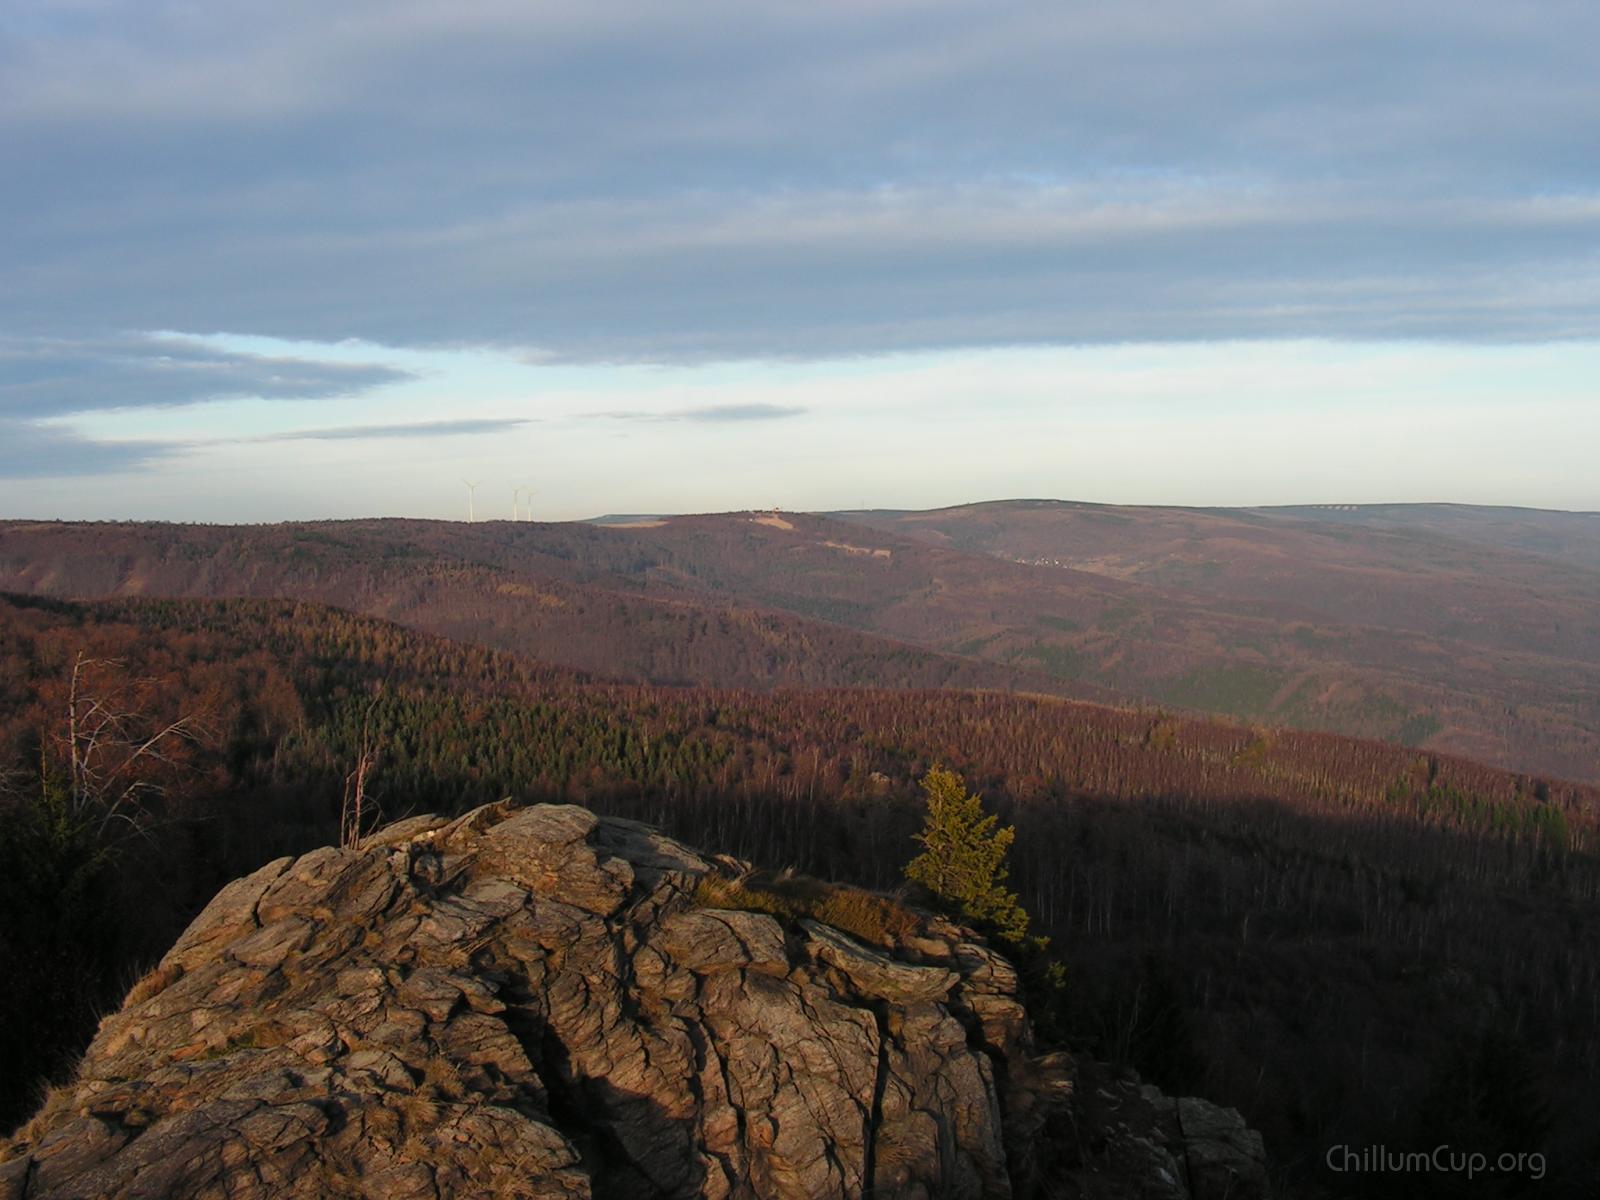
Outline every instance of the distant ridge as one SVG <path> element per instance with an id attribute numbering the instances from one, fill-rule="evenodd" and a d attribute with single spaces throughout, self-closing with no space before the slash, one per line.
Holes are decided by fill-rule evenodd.
<path id="1" fill-rule="evenodd" d="M 1600 776 L 1600 523 L 1592 516 L 1450 506 L 1321 510 L 1139 508 L 1037 499 L 922 510 L 868 510 L 827 515 L 766 511 L 697 515 L 609 514 L 599 522 L 365 520 L 258 526 L 0 522 L 0 589 L 64 596 L 282 597 L 333 604 L 610 678 L 677 685 L 947 687 L 1035 691 L 1119 704 L 1152 704 L 1235 719 L 1370 737 L 1584 781 Z"/>
<path id="2" fill-rule="evenodd" d="M 582 523 L 601 526 L 624 526 L 642 523 L 670 520 L 678 514 L 663 514 L 651 513 L 629 514 L 609 513 L 598 516 L 583 519 Z"/>

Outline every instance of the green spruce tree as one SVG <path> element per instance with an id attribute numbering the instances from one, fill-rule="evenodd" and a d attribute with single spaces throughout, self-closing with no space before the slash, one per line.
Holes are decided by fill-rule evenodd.
<path id="1" fill-rule="evenodd" d="M 924 886 L 954 908 L 965 919 L 993 930 L 1001 939 L 1019 947 L 1030 944 L 1027 934 L 1029 919 L 1016 894 L 1003 887 L 1008 875 L 1006 857 L 1015 835 L 1014 827 L 998 827 L 998 816 L 985 813 L 980 797 L 968 791 L 960 774 L 936 765 L 921 780 L 927 805 L 923 830 L 915 837 L 924 850 L 904 868 L 907 878 Z"/>

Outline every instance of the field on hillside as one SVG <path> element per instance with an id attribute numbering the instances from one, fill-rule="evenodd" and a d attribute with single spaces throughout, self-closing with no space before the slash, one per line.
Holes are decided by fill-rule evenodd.
<path id="1" fill-rule="evenodd" d="M 1338 1140 L 1424 1141 L 1472 1134 L 1524 1148 L 1535 1138 L 1566 1171 L 1590 1170 L 1600 1154 L 1583 1100 L 1600 1081 L 1600 791 L 1396 746 L 998 692 L 864 689 L 717 690 L 620 684 L 316 605 L 281 601 L 69 603 L 17 596 L 0 606 L 0 738 L 12 783 L 4 832 L 5 948 L 14 999 L 0 1050 L 24 1072 L 59 1069 L 112 999 L 218 885 L 267 859 L 335 840 L 343 790 L 364 742 L 377 750 L 369 790 L 384 820 L 423 810 L 454 811 L 505 795 L 574 802 L 655 822 L 693 841 L 765 862 L 880 887 L 896 887 L 919 819 L 918 777 L 936 761 L 956 767 L 1018 831 L 1012 881 L 1068 969 L 1068 1000 L 1052 1032 L 1077 1048 L 1134 1065 L 1156 1080 L 1240 1107 L 1267 1136 L 1276 1160 L 1313 1175 L 1317 1148 Z M 192 715 L 197 733 L 167 765 L 145 764 L 153 841 L 127 841 L 112 867 L 83 872 L 81 849 L 31 825 L 40 786 L 59 780 L 65 688 L 79 652 L 97 663 L 82 683 L 90 695 L 123 695 L 140 730 Z M 1461 1084 L 1461 1070 L 1492 1072 L 1504 1085 L 1490 1102 Z M 83 947 L 71 963 L 41 953 L 49 944 Z M 13 1089 L 7 1111 L 20 1115 L 27 1092 Z"/>

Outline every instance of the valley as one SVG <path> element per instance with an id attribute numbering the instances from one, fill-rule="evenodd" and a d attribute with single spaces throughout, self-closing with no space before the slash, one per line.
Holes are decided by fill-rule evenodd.
<path id="1" fill-rule="evenodd" d="M 955 687 L 1037 692 L 1378 738 L 1529 771 L 1600 781 L 1600 571 L 1588 566 L 1581 533 L 1548 534 L 1550 545 L 1575 547 L 1565 557 L 1523 549 L 1531 516 L 1507 535 L 1499 518 L 1475 541 L 1437 531 L 1433 516 L 1405 528 L 1275 510 L 1116 509 L 1051 501 L 1013 501 L 921 513 L 725 514 L 595 523 L 356 521 L 258 527 L 0 523 L 0 589 L 60 596 L 281 596 L 314 600 L 620 680 L 677 685 Z M 1600 518 L 1552 513 L 1551 525 L 1585 530 Z"/>

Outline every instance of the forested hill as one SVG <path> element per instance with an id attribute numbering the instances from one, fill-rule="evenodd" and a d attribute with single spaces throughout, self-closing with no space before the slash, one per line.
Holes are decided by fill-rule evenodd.
<path id="1" fill-rule="evenodd" d="M 1600 782 L 1600 572 L 1511 548 L 1471 544 L 1424 530 L 1399 532 L 1282 516 L 1178 510 L 1129 510 L 1030 502 L 918 514 L 852 514 L 850 520 L 785 513 L 737 513 L 593 525 L 492 522 L 357 521 L 250 527 L 0 522 L 0 588 L 74 598 L 119 595 L 207 597 L 249 596 L 315 600 L 617 679 L 760 688 L 794 686 L 978 687 L 1130 702 L 1387 740 L 1514 768 Z"/>
<path id="2" fill-rule="evenodd" d="M 1298 505 L 1247 510 L 1261 515 L 1369 530 L 1441 537 L 1458 542 L 1533 555 L 1600 572 L 1600 511 L 1555 511 L 1522 507 L 1437 503 L 1392 504 Z"/>
<path id="3" fill-rule="evenodd" d="M 612 678 L 636 682 L 734 687 L 849 686 L 995 688 L 1105 696 L 1105 689 L 1069 683 L 1037 670 L 1003 665 L 856 630 L 818 617 L 732 601 L 655 578 L 656 558 L 633 545 L 578 526 L 379 521 L 251 527 L 0 522 L 0 587 L 65 598 L 110 596 L 283 598 L 335 605 L 431 632 Z"/>
<path id="4" fill-rule="evenodd" d="M 850 690 L 729 691 L 616 684 L 312 604 L 125 600 L 87 605 L 16 597 L 1 604 L 3 741 L 13 784 L 0 840 L 13 1011 L 0 1048 L 18 1080 L 65 1063 L 87 1039 L 98 1006 L 115 998 L 219 884 L 267 860 L 334 840 L 341 798 L 364 743 L 375 755 L 368 791 L 384 820 L 422 809 L 454 811 L 503 796 L 579 802 L 757 858 L 878 887 L 896 884 L 920 816 L 917 778 L 936 761 L 955 767 L 1017 831 L 1012 882 L 1069 968 L 1063 1036 L 1161 1082 L 1238 1106 L 1267 1136 L 1275 1158 L 1308 1170 L 1329 1141 L 1437 1142 L 1473 1130 L 1519 1148 L 1548 1144 L 1573 1171 L 1600 1161 L 1584 1098 L 1600 1083 L 1600 1032 L 1590 998 L 1600 986 L 1600 794 L 1592 787 L 1504 772 L 1443 755 L 1313 733 L 1271 731 L 1001 692 Z M 164 761 L 141 763 L 152 840 L 128 839 L 108 861 L 37 817 L 40 775 L 59 781 L 67 679 L 82 652 L 81 695 L 116 699 L 134 734 L 192 715 L 194 735 Z M 1461 1071 L 1490 1072 L 1503 1084 L 1490 1100 L 1462 1083 Z M 13 1117 L 28 1106 L 20 1089 L 6 1098 Z M 78 945 L 71 962 L 42 950 Z"/>

